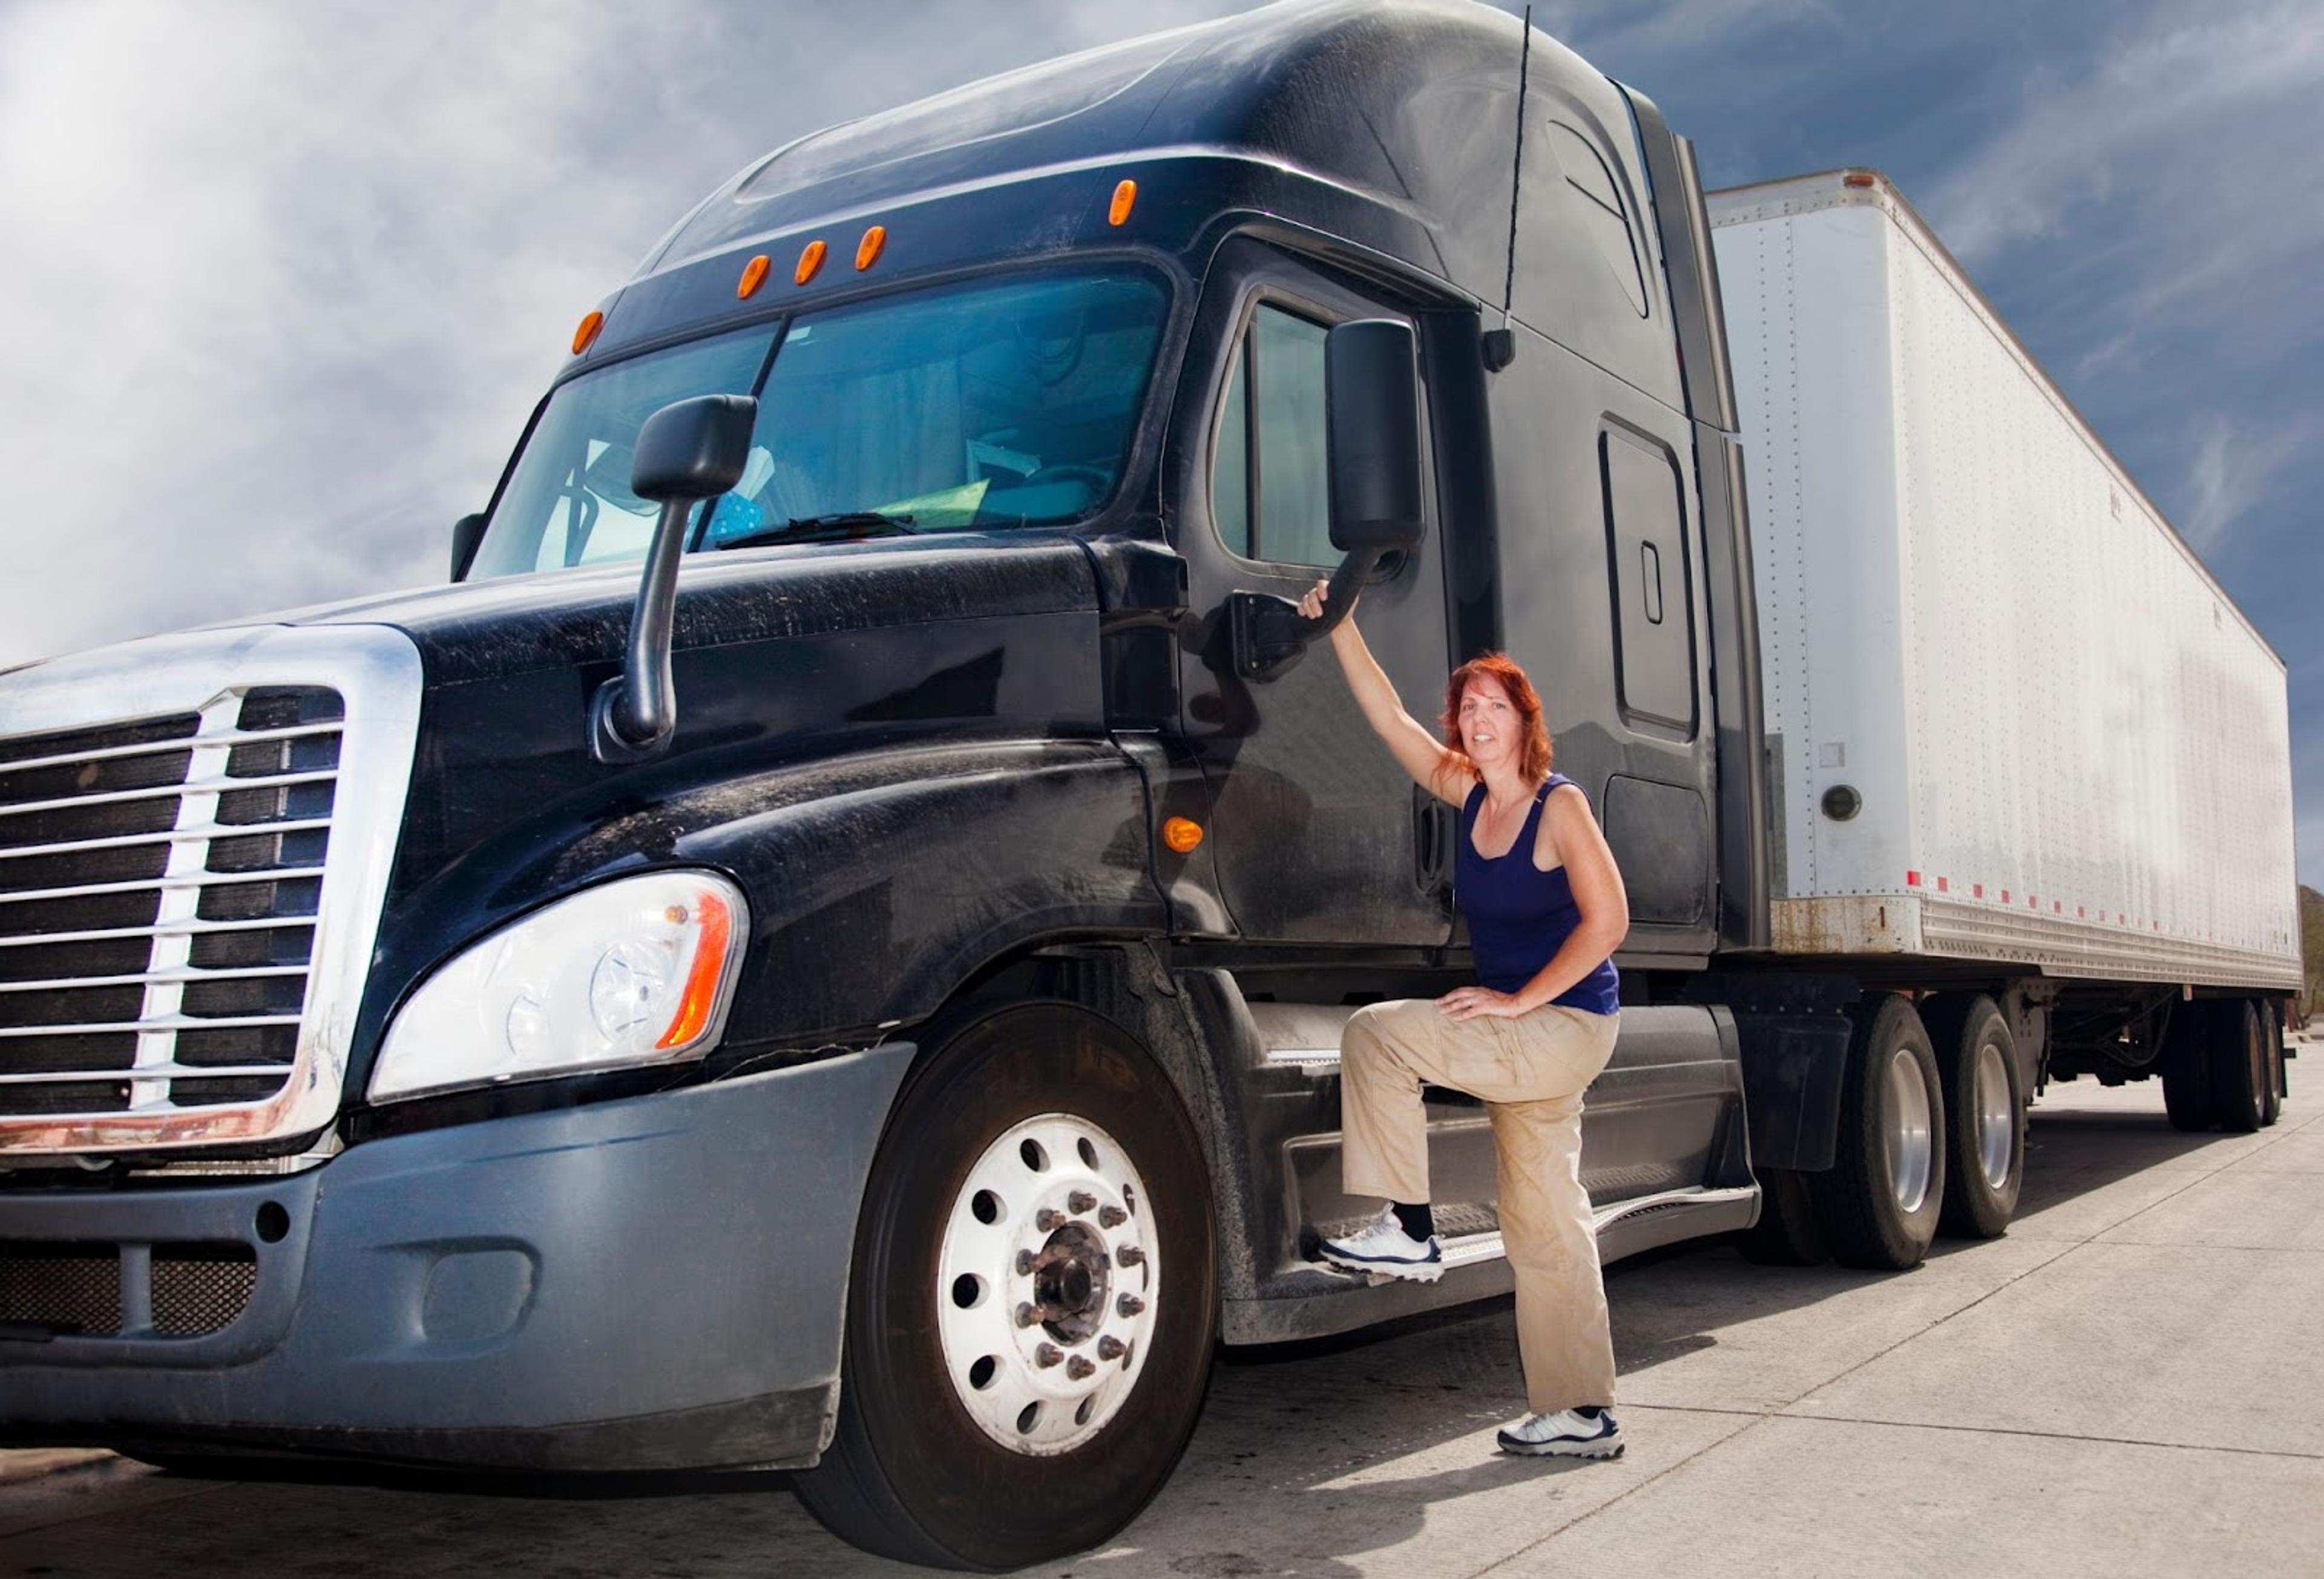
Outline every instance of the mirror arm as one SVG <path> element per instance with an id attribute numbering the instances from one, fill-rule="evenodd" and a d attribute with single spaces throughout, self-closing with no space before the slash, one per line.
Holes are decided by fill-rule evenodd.
<path id="1" fill-rule="evenodd" d="M 678 572 L 683 557 L 693 499 L 675 498 L 663 502 L 635 607 L 622 674 L 603 682 L 592 702 L 592 752 L 598 761 L 608 763 L 632 762 L 658 756 L 668 748 L 675 730 L 676 705 L 671 669 Z"/>

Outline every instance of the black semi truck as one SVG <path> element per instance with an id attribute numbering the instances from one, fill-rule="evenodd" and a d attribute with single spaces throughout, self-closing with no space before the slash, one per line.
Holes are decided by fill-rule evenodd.
<path id="1" fill-rule="evenodd" d="M 1937 879 L 1899 870 L 1895 893 L 1803 894 L 1801 827 L 1835 847 L 1883 815 L 1877 780 L 1802 805 L 1761 667 L 1780 630 L 1761 614 L 1711 222 L 1689 149 L 1651 102 L 1491 8 L 1300 2 L 1021 71 L 795 142 L 705 199 L 583 325 L 484 510 L 456 531 L 452 585 L 134 642 L 0 675 L 0 1435 L 176 1461 L 274 1452 L 544 1471 L 787 1466 L 810 1508 L 852 1541 L 933 1565 L 1007 1567 L 1102 1541 L 1162 1486 L 1193 1429 L 1215 1348 L 1329 1334 L 1505 1290 L 1484 1113 L 1449 1093 L 1431 1103 L 1444 1279 L 1375 1287 L 1315 1266 L 1311 1245 L 1369 1210 L 1339 1187 L 1336 1046 L 1353 1008 L 1470 979 L 1449 890 L 1455 823 L 1376 748 L 1319 636 L 1350 607 L 1410 707 L 1425 716 L 1455 661 L 1506 648 L 1543 682 L 1563 770 L 1589 790 L 1629 885 L 1620 1048 L 1589 1096 L 1585 1167 L 1606 1257 L 1728 1233 L 1769 1258 L 1909 1268 L 1939 1230 L 1998 1234 L 2016 1201 L 2026 1103 L 2043 1077 L 2164 1074 L 2181 1122 L 2255 1126 L 2281 1097 L 2278 946 L 2176 952 L 2161 921 L 2079 954 L 2048 909 L 1944 935 Z M 1291 603 L 1320 574 L 1334 583 L 1323 622 Z"/>

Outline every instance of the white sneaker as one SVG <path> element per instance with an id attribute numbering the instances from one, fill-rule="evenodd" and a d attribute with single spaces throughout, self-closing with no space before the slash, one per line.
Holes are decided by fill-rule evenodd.
<path id="1" fill-rule="evenodd" d="M 1392 1206 L 1387 1206 L 1367 1226 L 1342 1240 L 1324 1240 L 1320 1246 L 1321 1260 L 1348 1271 L 1433 1283 L 1442 1278 L 1444 1270 L 1439 1241 L 1434 1234 L 1420 1242 L 1406 1234 Z"/>
<path id="2" fill-rule="evenodd" d="M 1593 1420 L 1568 1408 L 1553 1414 L 1534 1414 L 1499 1433 L 1497 1442 L 1502 1452 L 1522 1455 L 1552 1455 L 1590 1458 L 1620 1457 L 1624 1450 L 1618 1426 L 1611 1409 L 1601 1409 Z"/>

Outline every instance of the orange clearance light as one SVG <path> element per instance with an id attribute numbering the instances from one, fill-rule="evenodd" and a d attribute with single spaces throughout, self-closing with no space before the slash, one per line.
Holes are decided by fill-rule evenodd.
<path id="1" fill-rule="evenodd" d="M 1877 178 L 1873 172 L 1863 171 L 1850 171 L 1843 176 L 1843 184 L 1851 188 L 1868 189 L 1877 185 Z"/>
<path id="2" fill-rule="evenodd" d="M 868 270 L 880 256 L 884 247 L 887 234 L 884 226 L 874 225 L 864 233 L 856 250 L 854 266 L 859 272 Z"/>
<path id="3" fill-rule="evenodd" d="M 815 277 L 824 263 L 827 251 L 825 241 L 818 238 L 810 241 L 803 249 L 794 271 L 795 284 L 804 286 Z"/>
<path id="4" fill-rule="evenodd" d="M 1133 180 L 1124 179 L 1118 183 L 1113 191 L 1108 216 L 1110 225 L 1118 227 L 1123 225 L 1130 217 L 1137 197 L 1137 184 Z"/>
<path id="5" fill-rule="evenodd" d="M 580 320 L 574 334 L 571 345 L 572 354 L 577 356 L 585 352 L 594 342 L 603 327 L 604 316 L 603 311 L 592 310 Z"/>
<path id="6" fill-rule="evenodd" d="M 769 271 L 771 262 L 767 254 L 758 254 L 750 259 L 742 270 L 736 290 L 737 299 L 748 299 L 760 288 Z"/>
<path id="7" fill-rule="evenodd" d="M 706 890 L 696 897 L 701 933 L 677 1013 L 656 1046 L 661 1049 L 681 1048 L 700 1036 L 708 1024 L 727 960 L 732 920 L 729 906 L 718 895 Z"/>
<path id="8" fill-rule="evenodd" d="M 1204 840 L 1204 831 L 1199 824 L 1182 817 L 1172 817 L 1166 821 L 1163 830 L 1164 840 L 1167 847 L 1176 854 L 1186 854 L 1194 851 Z"/>

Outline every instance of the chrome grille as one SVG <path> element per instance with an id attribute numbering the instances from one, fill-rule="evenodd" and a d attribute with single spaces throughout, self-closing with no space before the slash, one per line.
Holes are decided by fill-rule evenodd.
<path id="1" fill-rule="evenodd" d="M 263 1101 L 282 1089 L 295 1058 L 336 789 L 345 712 L 340 694 L 325 687 L 270 687 L 226 693 L 198 712 L 0 742 L 0 1116 L 106 1113 Z"/>
<path id="2" fill-rule="evenodd" d="M 0 673 L 0 1160 L 315 1139 L 335 1115 L 409 784 L 422 686 L 419 653 L 408 637 L 383 626 L 236 628 L 158 638 Z"/>

